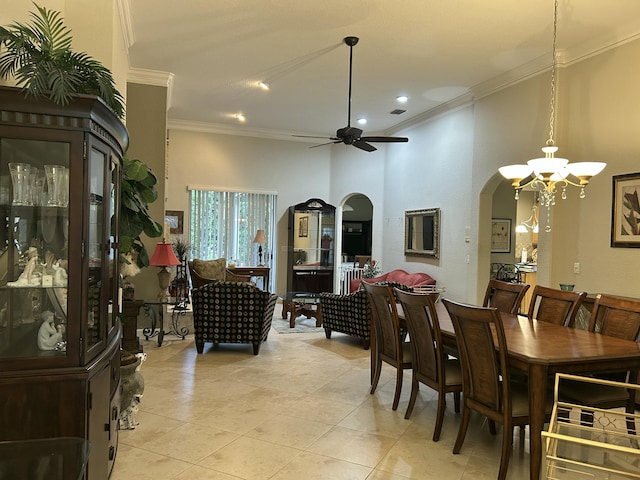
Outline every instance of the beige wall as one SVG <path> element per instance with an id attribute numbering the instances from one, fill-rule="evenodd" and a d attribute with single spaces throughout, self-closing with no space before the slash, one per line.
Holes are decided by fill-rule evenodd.
<path id="1" fill-rule="evenodd" d="M 130 137 L 130 145 L 126 155 L 130 158 L 137 158 L 150 167 L 158 178 L 158 200 L 150 205 L 149 210 L 151 215 L 157 222 L 164 224 L 165 199 L 166 195 L 165 186 L 166 128 L 166 103 L 167 89 L 163 87 L 129 83 L 127 88 L 128 92 L 127 115 L 127 126 Z M 150 267 L 142 270 L 140 274 L 133 278 L 133 282 L 136 288 L 136 298 L 154 298 L 158 293 L 157 267 Z M 143 240 L 150 258 L 154 251 L 156 243 L 162 241 L 162 238 L 150 239 L 143 235 Z"/>

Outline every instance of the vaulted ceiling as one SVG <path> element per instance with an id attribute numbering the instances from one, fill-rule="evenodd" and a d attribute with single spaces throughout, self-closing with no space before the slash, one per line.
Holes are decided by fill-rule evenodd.
<path id="1" fill-rule="evenodd" d="M 135 74 L 171 75 L 169 124 L 257 136 L 290 137 L 291 133 L 328 136 L 347 124 L 349 49 L 341 41 L 346 36 L 358 36 L 360 41 L 353 51 L 352 123 L 358 118 L 367 117 L 366 133 L 393 133 L 400 126 L 410 124 L 443 104 L 476 97 L 551 67 L 553 0 L 468 0 L 436 1 L 414 0 L 310 0 L 130 0 L 128 4 L 132 30 L 130 64 Z M 566 64 L 638 37 L 640 30 L 640 0 L 559 0 L 558 17 L 559 63 Z M 396 96 L 408 95 L 407 104 L 397 104 Z M 257 86 L 260 80 L 269 83 L 268 92 Z M 394 109 L 405 109 L 403 114 L 390 114 Z M 237 113 L 245 116 L 245 122 L 238 121 Z"/>

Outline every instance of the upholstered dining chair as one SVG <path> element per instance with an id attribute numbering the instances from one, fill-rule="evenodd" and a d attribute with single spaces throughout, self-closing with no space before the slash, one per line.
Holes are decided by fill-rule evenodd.
<path id="1" fill-rule="evenodd" d="M 601 334 L 634 341 L 640 341 L 640 299 L 635 299 L 603 294 L 599 294 L 596 298 L 590 319 L 588 330 L 592 332 L 597 332 Z M 608 409 L 624 407 L 627 413 L 633 413 L 635 408 L 635 390 L 599 384 L 565 381 L 560 386 L 561 400 L 595 408 Z M 618 381 L 629 381 L 637 384 L 638 371 L 602 376 L 604 379 Z M 582 420 L 583 424 L 591 424 L 594 418 L 588 413 L 582 413 Z M 634 430 L 632 423 L 628 426 L 630 433 Z"/>
<path id="2" fill-rule="evenodd" d="M 502 448 L 498 480 L 505 480 L 512 448 L 513 434 L 513 426 L 523 426 L 529 423 L 527 384 L 511 383 L 505 335 L 499 311 L 495 308 L 466 305 L 445 299 L 443 302 L 452 320 L 458 344 L 462 369 L 463 385 L 462 417 L 453 451 L 454 455 L 460 453 L 469 424 L 471 409 L 489 418 L 490 433 L 495 434 L 495 422 L 503 424 Z M 550 415 L 551 409 L 550 398 L 546 410 Z M 495 340 L 492 331 L 492 325 L 495 331 Z"/>
<path id="3" fill-rule="evenodd" d="M 505 313 L 517 314 L 526 293 L 531 286 L 523 283 L 511 283 L 499 280 L 492 279 L 488 283 L 483 303 L 483 307 L 493 307 Z"/>
<path id="4" fill-rule="evenodd" d="M 528 313 L 528 318 L 573 328 L 576 316 L 580 307 L 587 295 L 587 292 L 581 292 L 565 291 L 542 286 L 537 284 L 533 291 Z"/>
<path id="5" fill-rule="evenodd" d="M 403 382 L 403 370 L 412 368 L 412 362 L 410 342 L 405 341 L 400 328 L 395 296 L 391 286 L 385 285 L 368 284 L 363 282 L 363 287 L 366 291 L 371 310 L 373 330 L 371 356 L 372 377 L 370 394 L 374 393 L 378 384 L 382 368 L 382 361 L 396 368 L 396 384 L 392 410 L 397 410 Z"/>
<path id="6" fill-rule="evenodd" d="M 454 406 L 456 413 L 460 412 L 460 394 L 462 390 L 462 375 L 459 360 L 455 358 L 449 358 L 444 351 L 439 323 L 434 300 L 440 294 L 419 294 L 395 290 L 396 297 L 401 305 L 410 339 L 412 354 L 412 386 L 410 400 L 405 415 L 405 419 L 410 419 L 419 389 L 419 384 L 423 383 L 438 393 L 438 400 L 436 420 L 432 441 L 437 442 L 440 436 L 444 417 L 446 401 L 446 394 L 452 392 L 454 397 Z"/>

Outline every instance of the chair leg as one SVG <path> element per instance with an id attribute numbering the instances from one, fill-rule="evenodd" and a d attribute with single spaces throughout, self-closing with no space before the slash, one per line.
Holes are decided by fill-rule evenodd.
<path id="1" fill-rule="evenodd" d="M 500 480 L 504 480 L 506 476 L 512 449 L 513 433 L 513 426 L 510 422 L 508 424 L 503 425 L 503 431 L 502 448 L 499 472 L 497 479 Z"/>
<path id="2" fill-rule="evenodd" d="M 203 353 L 204 345 L 204 341 L 196 339 L 195 343 L 196 345 L 197 352 L 198 354 L 202 354 Z"/>
<path id="3" fill-rule="evenodd" d="M 402 366 L 398 366 L 397 369 L 396 382 L 396 386 L 393 404 L 392 409 L 393 411 L 397 410 L 401 393 L 402 386 L 403 382 L 403 370 Z"/>
<path id="4" fill-rule="evenodd" d="M 411 394 L 409 402 L 404 418 L 409 419 L 411 415 L 414 408 L 415 403 L 419 389 L 419 383 L 415 376 L 415 371 L 412 381 Z"/>
<path id="5" fill-rule="evenodd" d="M 365 350 L 369 350 L 370 346 L 370 340 L 366 339 L 363 339 L 362 341 L 363 345 L 363 349 Z"/>
<path id="6" fill-rule="evenodd" d="M 439 441 L 440 436 L 443 423 L 444 416 L 446 403 L 446 394 L 442 391 L 438 393 L 438 402 L 436 420 L 433 436 L 432 440 L 435 442 Z"/>
<path id="7" fill-rule="evenodd" d="M 470 419 L 470 409 L 465 406 L 463 401 L 462 417 L 457 436 L 454 446 L 453 451 L 454 454 L 459 454 L 466 435 Z"/>
<path id="8" fill-rule="evenodd" d="M 453 393 L 454 397 L 454 410 L 456 413 L 460 413 L 460 405 L 461 393 L 459 392 L 455 392 Z"/>
<path id="9" fill-rule="evenodd" d="M 375 360 L 372 358 L 372 365 L 371 384 L 371 388 L 370 392 L 372 395 L 375 391 L 380 378 L 382 365 L 382 361 L 376 356 Z M 372 350 L 372 357 L 374 352 Z"/>
<path id="10" fill-rule="evenodd" d="M 327 339 L 330 339 L 331 337 L 331 333 L 332 333 L 331 329 L 330 329 L 325 326 L 324 328 L 325 332 L 325 335 Z"/>
<path id="11" fill-rule="evenodd" d="M 492 435 L 496 435 L 497 431 L 496 428 L 495 421 L 489 419 L 488 422 L 489 426 L 489 430 Z"/>
<path id="12" fill-rule="evenodd" d="M 253 353 L 254 355 L 258 355 L 260 348 L 261 344 L 259 343 L 257 344 L 253 344 Z"/>

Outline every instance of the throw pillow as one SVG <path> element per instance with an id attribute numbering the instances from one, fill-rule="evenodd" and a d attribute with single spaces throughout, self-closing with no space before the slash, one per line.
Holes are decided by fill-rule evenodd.
<path id="1" fill-rule="evenodd" d="M 207 260 L 193 259 L 193 266 L 196 271 L 202 278 L 213 279 L 220 281 L 226 281 L 226 258 L 220 258 L 215 260 Z"/>

